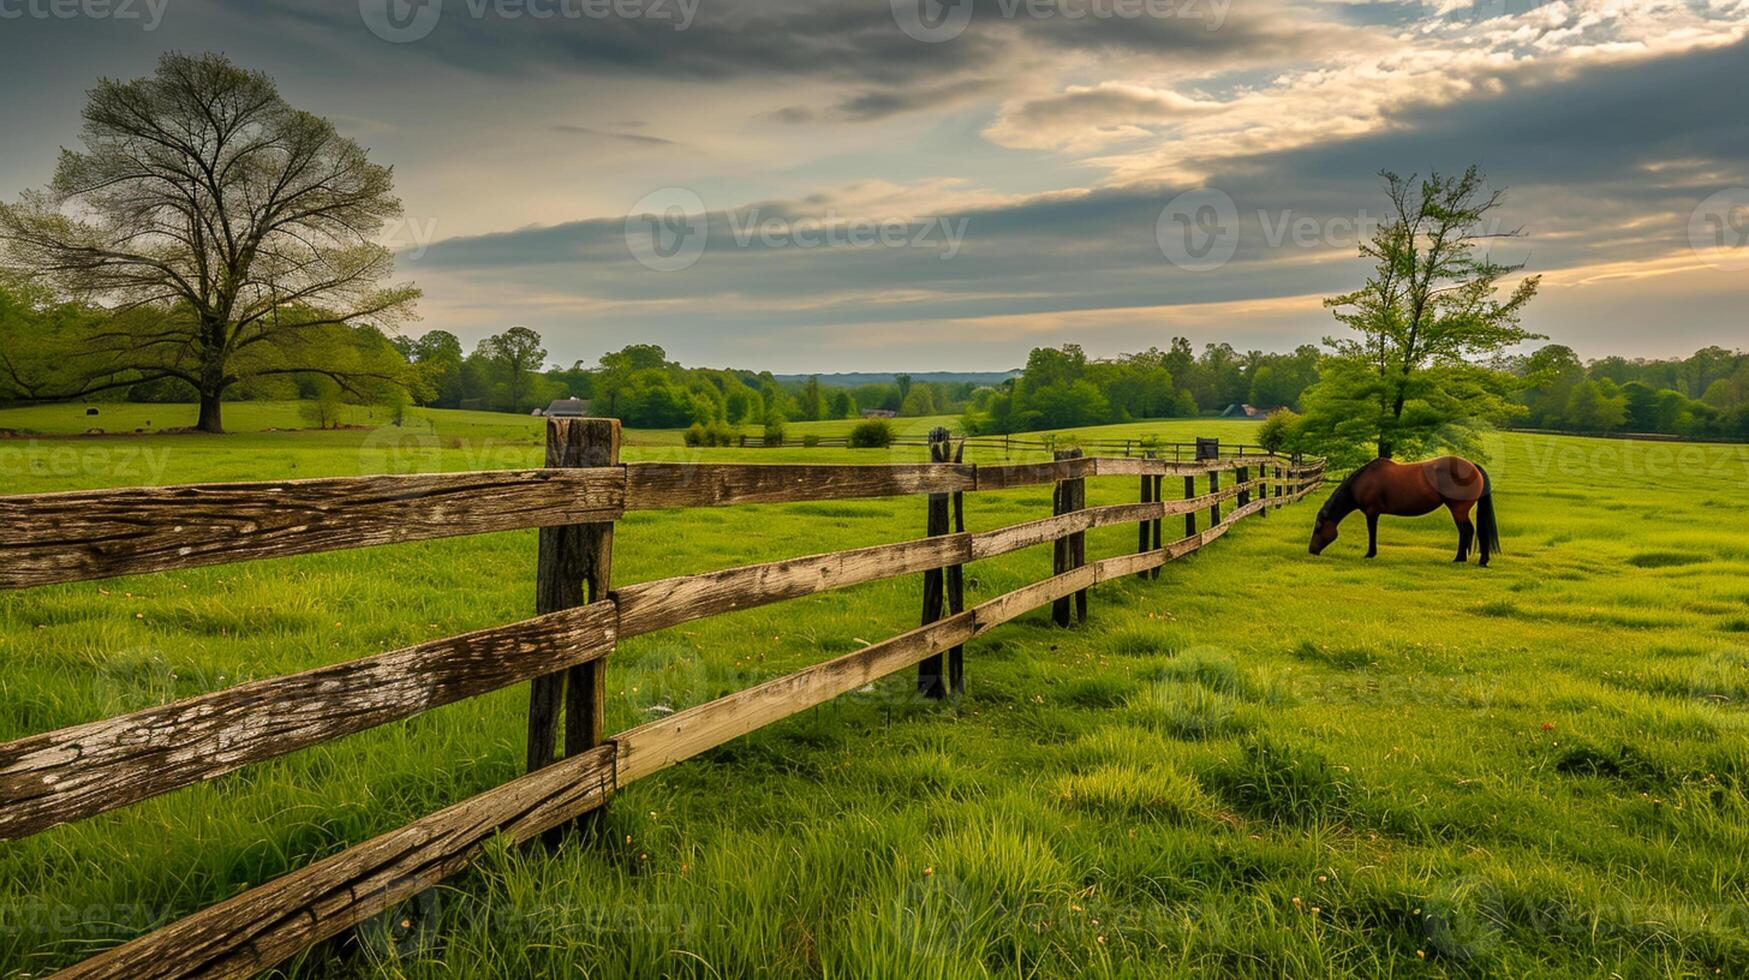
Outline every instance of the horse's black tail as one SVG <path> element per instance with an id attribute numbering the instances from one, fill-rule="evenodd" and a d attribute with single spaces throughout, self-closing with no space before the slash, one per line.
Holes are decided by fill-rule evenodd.
<path id="1" fill-rule="evenodd" d="M 1483 480 L 1483 492 L 1478 502 L 1476 524 L 1478 537 L 1490 553 L 1499 553 L 1501 549 L 1497 522 L 1492 497 L 1491 481 L 1486 471 L 1478 467 L 1481 472 Z"/>

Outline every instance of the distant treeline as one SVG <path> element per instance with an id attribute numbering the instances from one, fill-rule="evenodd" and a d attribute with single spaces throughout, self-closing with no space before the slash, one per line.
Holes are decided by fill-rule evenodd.
<path id="1" fill-rule="evenodd" d="M 1501 366 L 1528 382 L 1520 397 L 1527 413 L 1519 423 L 1528 427 L 1588 433 L 1621 432 L 1749 438 L 1749 354 L 1711 346 L 1681 360 L 1650 360 L 1609 357 L 1584 363 L 1568 346 L 1551 345 Z"/>
<path id="2" fill-rule="evenodd" d="M 1243 402 L 1264 407 L 1292 406 L 1317 376 L 1318 349 L 1307 345 L 1290 354 L 1238 353 L 1226 344 L 1209 345 L 1198 356 L 1186 339 L 1175 339 L 1167 351 L 1153 350 L 1106 359 L 1089 359 L 1078 345 L 1033 350 L 1022 373 L 986 385 L 971 380 L 933 381 L 898 373 L 892 381 L 835 386 L 817 376 L 780 378 L 767 371 L 683 367 L 656 345 L 632 345 L 601 357 L 597 364 L 533 370 L 546 356 L 538 335 L 522 327 L 485 340 L 465 357 L 455 336 L 442 331 L 396 341 L 422 380 L 418 401 L 431 406 L 525 412 L 566 396 L 590 400 L 594 412 L 618 417 L 632 427 L 679 428 L 697 424 L 761 425 L 773 422 L 853 418 L 872 408 L 904 416 L 962 415 L 967 433 L 1001 433 L 1152 418 L 1193 417 Z"/>
<path id="3" fill-rule="evenodd" d="M 387 338 L 411 368 L 410 399 L 418 405 L 525 413 L 567 396 L 589 400 L 595 413 L 617 416 L 634 428 L 683 428 L 696 424 L 758 425 L 786 421 L 854 418 L 871 408 L 906 416 L 959 415 L 967 433 L 1008 433 L 1156 418 L 1193 417 L 1220 413 L 1230 405 L 1299 409 L 1327 354 L 1306 344 L 1289 353 L 1238 352 L 1226 344 L 1207 344 L 1199 354 L 1184 338 L 1174 338 L 1167 349 L 1091 359 L 1078 345 L 1033 349 L 1022 372 L 990 385 L 967 380 L 929 381 L 898 373 L 892 382 L 836 386 L 820 377 L 778 376 L 769 371 L 683 367 L 656 345 L 632 345 L 602 356 L 595 365 L 550 366 L 540 334 L 519 326 L 481 341 L 471 353 L 448 331 Z M 1489 365 L 1502 376 L 1511 376 L 1523 412 L 1509 422 L 1528 427 L 1593 433 L 1626 432 L 1749 438 L 1749 355 L 1712 346 L 1683 359 L 1653 360 L 1611 357 L 1585 362 L 1566 346 L 1552 345 Z M 334 397 L 334 385 L 323 377 L 294 375 L 241 385 L 229 396 L 241 400 Z M 177 381 L 138 384 L 121 396 L 136 401 L 189 401 L 194 391 Z"/>

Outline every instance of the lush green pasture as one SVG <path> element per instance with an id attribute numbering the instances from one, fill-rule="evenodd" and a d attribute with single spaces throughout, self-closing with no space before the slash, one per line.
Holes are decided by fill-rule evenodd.
<path id="1" fill-rule="evenodd" d="M 1491 458 L 1506 551 L 1489 570 L 1451 564 L 1456 535 L 1442 517 L 1384 522 L 1380 558 L 1367 562 L 1358 518 L 1322 559 L 1305 554 L 1313 502 L 1254 519 L 1152 580 L 1096 589 L 1088 625 L 1063 631 L 1035 612 L 967 648 L 968 693 L 957 704 L 920 703 L 900 675 L 624 789 L 592 835 L 548 849 L 502 849 L 350 947 L 323 950 L 289 967 L 297 975 L 835 976 L 1326 975 L 1708 976 L 1749 974 L 1749 521 L 1749 450 L 1507 435 Z M 525 531 L 0 594 L 0 739 L 9 739 L 195 693 L 529 615 L 535 534 Z M 40 973 L 505 780 L 520 770 L 526 691 L 517 687 L 0 848 L 0 977 Z M 0 491 L 530 464 L 539 460 L 539 420 L 425 412 L 400 429 L 281 433 L 240 431 L 298 424 L 239 406 L 226 406 L 235 435 L 0 441 Z M 907 578 L 741 613 L 625 642 L 608 668 L 613 731 L 915 626 L 920 584 Z M 630 514 L 616 532 L 615 578 L 627 582 L 917 536 L 924 524 L 920 498 Z M 626 459 L 919 460 L 923 450 L 685 450 L 673 434 L 627 434 Z M 966 497 L 973 531 L 1047 514 L 1049 488 Z M 1047 548 L 969 567 L 973 602 L 1049 573 Z M 1110 428 L 1099 434 L 1246 437 L 1247 423 L 1181 422 Z M 1090 480 L 1092 504 L 1136 499 L 1131 479 Z M 1133 528 L 1090 535 L 1092 558 L 1134 548 Z M 0 413 L 0 427 L 53 429 Z"/>

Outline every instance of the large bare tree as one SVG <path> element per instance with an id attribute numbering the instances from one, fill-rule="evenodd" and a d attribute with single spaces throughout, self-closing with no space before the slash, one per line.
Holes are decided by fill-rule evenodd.
<path id="1" fill-rule="evenodd" d="M 358 325 L 390 326 L 410 316 L 418 291 L 410 285 L 382 285 L 392 272 L 392 253 L 376 240 L 402 209 L 392 190 L 392 170 L 369 161 L 365 150 L 326 120 L 289 106 L 266 75 L 240 68 L 219 54 L 194 55 L 165 54 L 152 76 L 128 82 L 99 80 L 84 111 L 83 151 L 63 149 L 51 186 L 0 208 L 0 242 L 14 272 L 104 312 L 99 325 L 54 337 L 21 338 L 38 345 L 30 357 L 0 357 L 12 389 L 34 398 L 69 398 L 164 378 L 185 380 L 200 395 L 199 429 L 222 432 L 221 399 L 226 390 L 253 377 L 306 373 L 323 374 L 351 391 L 401 382 L 404 367 L 374 330 L 355 330 Z"/>

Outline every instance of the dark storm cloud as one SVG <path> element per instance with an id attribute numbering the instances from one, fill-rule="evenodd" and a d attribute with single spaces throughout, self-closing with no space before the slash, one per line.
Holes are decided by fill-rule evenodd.
<path id="1" fill-rule="evenodd" d="M 988 74 L 1024 58 L 1029 48 L 1158 55 L 1180 62 L 1230 67 L 1306 53 L 1320 42 L 1313 15 L 1282 4 L 1232 6 L 1232 0 L 1123 0 L 1159 16 L 1039 16 L 1051 7 L 1032 0 L 977 0 L 965 31 L 941 43 L 925 43 L 905 34 L 886 0 L 623 0 L 646 15 L 601 17 L 582 14 L 590 0 L 426 0 L 441 3 L 442 15 L 428 36 L 388 49 L 491 75 L 618 73 L 641 78 L 714 80 L 789 75 L 811 77 L 864 87 L 864 93 L 841 102 L 840 115 L 870 120 L 941 103 L 948 80 Z M 331 42 L 362 53 L 388 45 L 367 31 L 355 1 L 320 6 L 296 0 L 222 0 L 235 9 L 312 29 Z M 1109 5 L 1109 0 L 1065 0 L 1070 10 Z"/>
<path id="2" fill-rule="evenodd" d="M 745 297 L 796 300 L 848 297 L 836 306 L 761 315 L 836 323 L 1034 313 L 1330 293 L 1333 283 L 1358 282 L 1365 269 L 1353 256 L 1362 214 L 1381 218 L 1385 201 L 1375 172 L 1382 166 L 1415 173 L 1482 163 L 1496 183 L 1513 184 L 1504 220 L 1526 226 L 1527 236 L 1502 248 L 1504 259 L 1531 256 L 1534 272 L 1661 253 L 1685 245 L 1687 210 L 1717 187 L 1682 184 L 1685 174 L 1738 166 L 1749 152 L 1749 119 L 1731 107 L 1749 60 L 1749 41 L 1724 50 L 1594 68 L 1559 79 L 1518 78 L 1500 94 L 1448 106 L 1404 109 L 1386 133 L 1234 161 L 1208 183 L 1233 197 L 1241 230 L 1234 259 L 1218 274 L 1188 273 L 1165 262 L 1155 237 L 1155 222 L 1167 201 L 1186 188 L 1154 185 L 1035 197 L 1010 205 L 941 216 L 949 225 L 964 221 L 964 245 L 950 262 L 928 248 L 800 249 L 736 240 L 729 213 L 712 212 L 704 257 L 685 272 L 653 273 L 638 266 L 627 252 L 623 217 L 437 243 L 424 258 L 429 267 L 530 283 L 551 282 L 556 267 L 593 297 L 615 300 Z M 819 204 L 770 202 L 734 212 L 739 223 L 815 214 Z M 1312 246 L 1281 241 L 1284 222 L 1306 218 L 1326 231 Z M 927 299 L 863 303 L 854 296 L 901 290 L 928 291 Z M 1649 212 L 1670 214 L 1669 222 L 1628 234 L 1623 227 Z M 1679 170 L 1653 174 L 1648 163 L 1687 160 Z"/>

